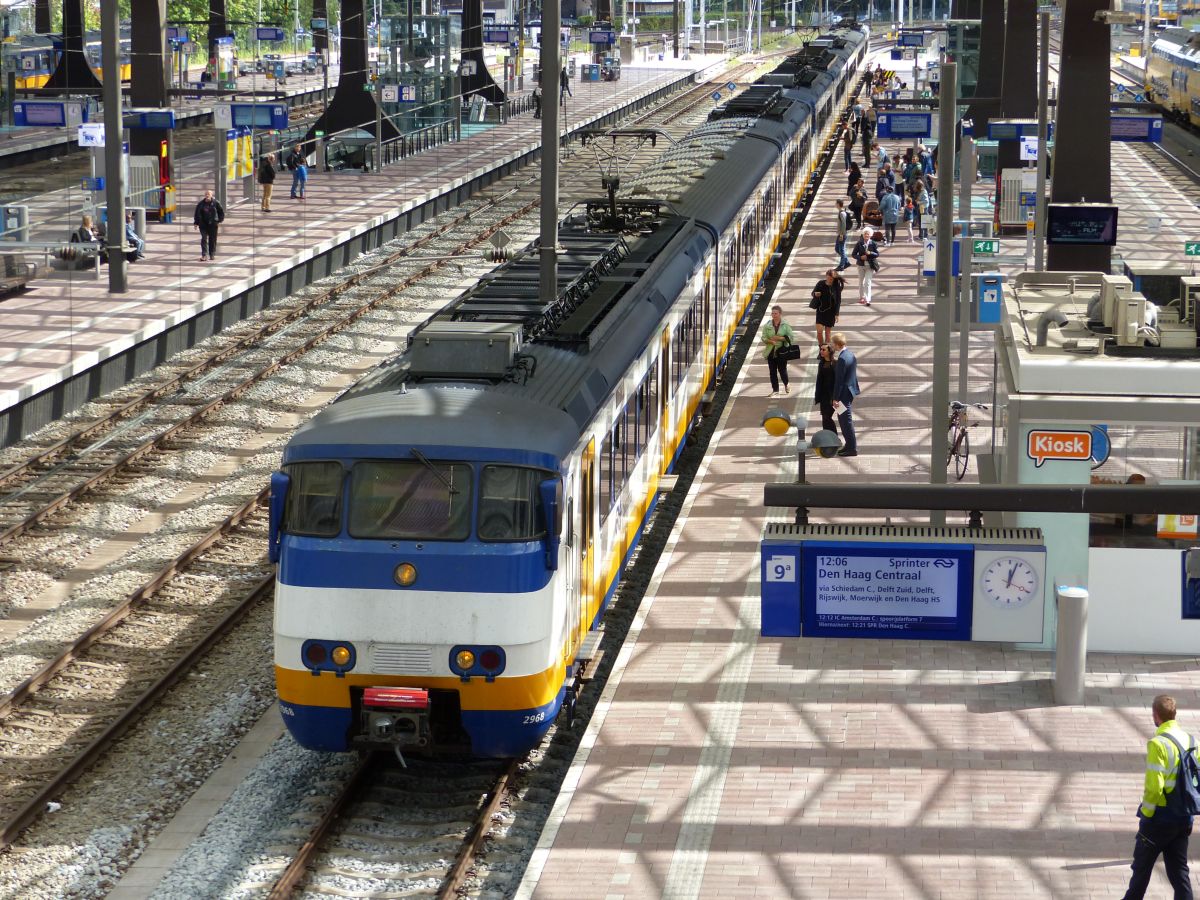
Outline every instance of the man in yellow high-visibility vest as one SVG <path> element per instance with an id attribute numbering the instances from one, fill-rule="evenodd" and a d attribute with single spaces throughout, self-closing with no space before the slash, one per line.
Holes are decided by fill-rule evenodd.
<path id="1" fill-rule="evenodd" d="M 1168 796 L 1175 790 L 1181 762 L 1180 747 L 1187 751 L 1192 747 L 1192 738 L 1176 723 L 1177 705 L 1175 699 L 1167 694 L 1154 697 L 1152 709 L 1154 723 L 1157 727 L 1154 737 L 1148 741 L 1143 799 L 1138 812 L 1139 822 L 1132 865 L 1133 874 L 1124 900 L 1139 900 L 1143 897 L 1159 854 L 1163 855 L 1167 876 L 1174 890 L 1175 900 L 1192 900 L 1193 896 L 1187 859 L 1188 839 L 1192 830 L 1192 818 L 1170 808 Z"/>

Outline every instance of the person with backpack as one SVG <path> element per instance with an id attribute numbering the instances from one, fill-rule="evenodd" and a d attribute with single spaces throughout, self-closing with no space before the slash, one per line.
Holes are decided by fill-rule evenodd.
<path id="1" fill-rule="evenodd" d="M 1174 890 L 1175 900 L 1190 900 L 1193 896 L 1187 859 L 1188 839 L 1192 831 L 1193 817 L 1200 809 L 1200 773 L 1195 740 L 1177 724 L 1177 701 L 1169 695 L 1159 695 L 1153 699 L 1152 712 L 1156 733 L 1148 742 L 1143 797 L 1138 813 L 1139 825 L 1134 849 L 1131 878 L 1124 900 L 1140 900 L 1144 895 L 1159 854 L 1163 855 L 1167 877 Z"/>

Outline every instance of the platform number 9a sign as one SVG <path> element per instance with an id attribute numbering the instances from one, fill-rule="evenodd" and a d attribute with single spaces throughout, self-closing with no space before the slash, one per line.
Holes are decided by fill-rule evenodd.
<path id="1" fill-rule="evenodd" d="M 797 578 L 796 570 L 798 562 L 794 556 L 786 555 L 774 555 L 768 558 L 766 568 L 766 581 L 778 583 L 796 582 Z"/>

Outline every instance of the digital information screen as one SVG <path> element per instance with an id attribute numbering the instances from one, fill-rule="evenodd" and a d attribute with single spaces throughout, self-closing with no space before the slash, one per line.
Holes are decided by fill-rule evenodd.
<path id="1" fill-rule="evenodd" d="M 1117 239 L 1118 207 L 1114 205 L 1096 204 L 1048 204 L 1047 209 L 1047 219 L 1046 240 L 1050 244 L 1115 245 Z"/>
<path id="2" fill-rule="evenodd" d="M 286 107 L 266 103 L 260 104 L 236 103 L 231 105 L 232 115 L 232 126 L 237 127 L 246 127 L 264 129 L 279 129 L 287 126 Z"/>
<path id="3" fill-rule="evenodd" d="M 62 126 L 66 125 L 64 105 L 60 102 L 26 102 L 23 106 L 23 123 L 28 126 Z M 18 115 L 22 111 L 16 104 L 13 108 Z"/>
<path id="4" fill-rule="evenodd" d="M 878 115 L 879 133 L 881 137 L 901 138 L 908 137 L 925 137 L 931 134 L 932 113 L 889 113 Z"/>
<path id="5" fill-rule="evenodd" d="M 1163 119 L 1159 116 L 1126 116 L 1112 115 L 1110 119 L 1110 129 L 1112 141 L 1137 142 L 1158 142 L 1162 141 Z"/>
<path id="6" fill-rule="evenodd" d="M 901 639 L 971 640 L 973 549 L 972 545 L 841 543 L 805 542 L 802 549 L 801 627 L 803 636 Z"/>

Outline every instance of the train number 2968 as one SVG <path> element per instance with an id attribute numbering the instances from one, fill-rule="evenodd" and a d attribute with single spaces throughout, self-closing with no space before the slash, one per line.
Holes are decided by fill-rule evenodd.
<path id="1" fill-rule="evenodd" d="M 540 711 L 536 713 L 524 716 L 523 720 L 523 724 L 528 725 L 542 722 L 545 718 L 545 711 Z"/>

